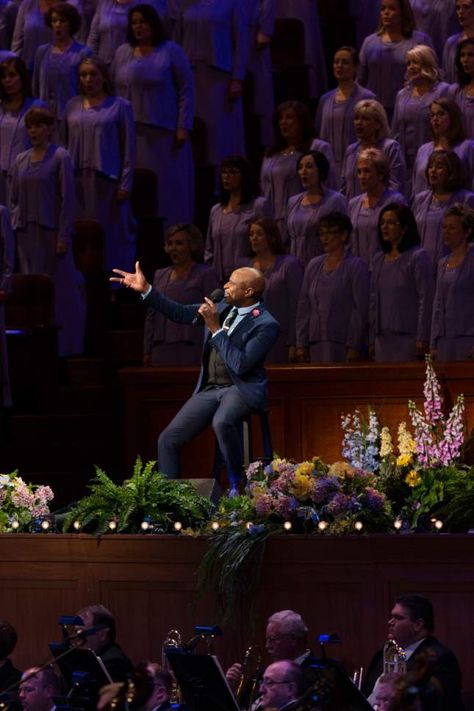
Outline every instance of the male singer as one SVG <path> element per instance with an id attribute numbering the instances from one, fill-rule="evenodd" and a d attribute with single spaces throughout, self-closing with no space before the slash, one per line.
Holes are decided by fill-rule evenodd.
<path id="1" fill-rule="evenodd" d="M 178 478 L 180 473 L 180 452 L 183 445 L 193 439 L 211 422 L 225 461 L 232 496 L 236 494 L 243 467 L 242 445 L 239 430 L 242 419 L 251 412 L 266 407 L 267 379 L 263 363 L 266 356 L 278 337 L 279 327 L 277 322 L 266 310 L 261 300 L 265 285 L 265 278 L 257 269 L 247 267 L 234 270 L 224 288 L 224 303 L 215 304 L 208 297 L 203 304 L 183 305 L 168 299 L 149 285 L 137 261 L 134 274 L 117 269 L 112 270 L 120 276 L 110 279 L 140 293 L 144 301 L 173 321 L 190 324 L 199 313 L 205 324 L 204 343 L 201 369 L 195 392 L 161 434 L 158 441 L 158 467 L 168 478 Z"/>

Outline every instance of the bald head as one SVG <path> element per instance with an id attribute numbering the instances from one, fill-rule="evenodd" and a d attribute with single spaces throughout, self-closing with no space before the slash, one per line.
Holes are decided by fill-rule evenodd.
<path id="1" fill-rule="evenodd" d="M 226 303 L 239 307 L 249 306 L 259 301 L 263 294 L 265 287 L 265 279 L 262 273 L 258 270 L 252 267 L 243 267 L 233 271 L 228 281 L 224 286 Z"/>

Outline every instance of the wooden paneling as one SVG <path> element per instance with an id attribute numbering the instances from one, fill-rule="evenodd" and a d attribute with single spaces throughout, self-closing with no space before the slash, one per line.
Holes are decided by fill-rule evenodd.
<path id="1" fill-rule="evenodd" d="M 254 632 L 249 625 L 248 611 L 243 611 L 245 624 L 236 630 L 227 625 L 216 650 L 224 666 L 242 658 L 245 645 L 255 641 L 263 645 L 265 619 L 278 609 L 297 609 L 309 626 L 311 646 L 317 651 L 316 637 L 323 632 L 338 632 L 343 643 L 330 649 L 331 654 L 342 661 L 348 670 L 367 665 L 374 650 L 385 641 L 388 613 L 395 597 L 400 593 L 414 592 L 429 595 L 435 607 L 438 636 L 456 652 L 463 669 L 466 691 L 474 692 L 474 537 L 441 534 L 437 536 L 405 535 L 333 537 L 317 536 L 282 536 L 268 541 L 264 560 L 262 580 L 257 599 L 257 615 Z M 208 544 L 205 539 L 164 536 L 106 536 L 96 539 L 81 535 L 0 535 L 1 616 L 14 624 L 20 634 L 14 661 L 22 669 L 47 657 L 47 642 L 61 638 L 57 620 L 60 614 L 73 613 L 86 604 L 101 602 L 114 611 L 117 619 L 119 641 L 134 661 L 145 658 L 160 659 L 162 642 L 170 628 L 180 629 L 184 639 L 191 638 L 194 624 L 216 623 L 212 598 L 198 598 L 196 591 L 196 571 Z"/>
<path id="2" fill-rule="evenodd" d="M 400 420 L 409 420 L 407 403 L 410 398 L 421 404 L 423 395 L 424 363 L 416 363 L 385 365 L 368 364 L 329 366 L 272 366 L 268 368 L 270 420 L 274 449 L 280 456 L 296 459 L 308 458 L 317 455 L 330 462 L 341 457 L 341 416 L 358 408 L 365 416 L 369 407 L 376 410 L 382 422 L 392 428 L 393 435 Z M 121 380 L 125 391 L 126 447 L 126 461 L 128 469 L 139 453 L 146 459 L 156 459 L 156 441 L 159 434 L 192 391 L 197 378 L 198 369 L 130 368 L 121 371 Z M 436 364 L 447 405 L 451 405 L 455 397 L 461 392 L 466 396 L 467 425 L 470 431 L 474 426 L 474 363 Z M 209 427 L 203 434 L 183 449 L 183 477 L 207 477 L 211 475 L 215 440 Z M 258 434 L 255 430 L 256 454 L 261 454 Z"/>

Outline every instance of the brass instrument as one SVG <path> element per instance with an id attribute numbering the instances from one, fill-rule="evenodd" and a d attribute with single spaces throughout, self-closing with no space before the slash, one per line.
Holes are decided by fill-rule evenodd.
<path id="1" fill-rule="evenodd" d="M 162 645 L 162 669 L 170 674 L 173 679 L 173 685 L 170 700 L 170 704 L 181 704 L 183 700 L 181 692 L 177 683 L 173 672 L 171 668 L 166 654 L 167 650 L 173 650 L 175 651 L 183 648 L 183 644 L 181 635 L 179 631 L 175 629 L 170 629 Z"/>
<path id="2" fill-rule="evenodd" d="M 402 647 L 401 647 L 392 639 L 388 639 L 385 644 L 383 650 L 383 674 L 393 673 L 406 674 L 406 654 Z"/>
<path id="3" fill-rule="evenodd" d="M 235 693 L 240 708 L 244 708 L 251 709 L 252 705 L 255 700 L 260 678 L 262 659 L 263 655 L 260 647 L 251 644 L 245 651 L 242 667 L 242 676 Z"/>

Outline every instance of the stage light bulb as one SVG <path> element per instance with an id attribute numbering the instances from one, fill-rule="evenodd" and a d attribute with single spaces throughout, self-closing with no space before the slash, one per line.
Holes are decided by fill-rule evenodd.
<path id="1" fill-rule="evenodd" d="M 328 522 L 321 520 L 318 524 L 318 529 L 322 532 L 323 532 L 327 529 L 328 525 Z"/>
<path id="2" fill-rule="evenodd" d="M 174 530 L 178 532 L 182 530 L 182 523 L 180 521 L 176 521 L 174 524 Z"/>
<path id="3" fill-rule="evenodd" d="M 44 531 L 48 531 L 50 527 L 50 522 L 46 520 L 43 520 L 41 523 L 41 529 Z"/>
<path id="4" fill-rule="evenodd" d="M 220 526 L 218 522 L 217 521 L 213 521 L 211 525 L 211 529 L 214 531 L 216 531 L 218 530 Z"/>
<path id="5" fill-rule="evenodd" d="M 247 530 L 251 530 L 254 524 L 251 522 L 247 522 L 246 526 Z"/>
<path id="6" fill-rule="evenodd" d="M 73 527 L 75 531 L 80 531 L 81 527 L 81 524 L 79 520 L 75 520 L 73 523 Z"/>
<path id="7" fill-rule="evenodd" d="M 144 532 L 148 531 L 150 527 L 150 523 L 146 520 L 143 520 L 141 524 L 141 530 Z"/>
<path id="8" fill-rule="evenodd" d="M 363 528 L 363 523 L 360 521 L 356 521 L 354 525 L 355 529 L 360 532 Z"/>
<path id="9" fill-rule="evenodd" d="M 292 523 L 289 521 L 285 521 L 283 525 L 283 527 L 285 530 L 286 531 L 290 531 L 292 528 Z"/>
<path id="10" fill-rule="evenodd" d="M 393 527 L 398 531 L 402 528 L 403 524 L 403 522 L 401 519 L 397 518 L 394 522 Z"/>
<path id="11" fill-rule="evenodd" d="M 111 520 L 108 525 L 109 530 L 114 531 L 117 527 L 117 523 L 115 520 Z"/>
<path id="12" fill-rule="evenodd" d="M 436 530 L 440 531 L 443 527 L 443 523 L 442 521 L 438 519 L 439 520 L 435 520 L 434 525 L 436 529 Z"/>
<path id="13" fill-rule="evenodd" d="M 11 526 L 13 530 L 18 530 L 20 526 L 20 525 L 19 521 L 15 519 L 15 520 L 12 521 Z"/>

